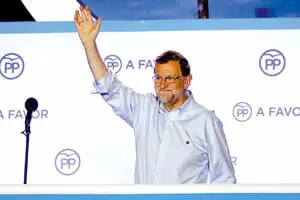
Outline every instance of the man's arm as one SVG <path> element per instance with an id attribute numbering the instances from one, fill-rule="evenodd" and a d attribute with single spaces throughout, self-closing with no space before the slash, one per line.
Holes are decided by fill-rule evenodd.
<path id="1" fill-rule="evenodd" d="M 209 171 L 210 183 L 236 183 L 235 171 L 233 165 L 231 161 L 231 157 L 229 151 L 229 150 L 223 129 L 222 122 L 214 115 L 206 120 L 206 136 L 208 144 L 209 166 Z"/>
<path id="2" fill-rule="evenodd" d="M 97 19 L 97 20 L 96 24 L 94 24 L 92 15 L 90 9 L 86 6 L 84 9 L 81 5 L 80 7 L 80 11 L 76 10 L 75 13 L 74 20 L 78 34 L 82 43 L 84 47 L 90 68 L 96 81 L 98 81 L 102 79 L 106 74 L 108 70 L 107 69 L 98 51 L 95 41 L 100 29 L 101 21 L 101 17 Z"/>
<path id="3" fill-rule="evenodd" d="M 101 22 L 101 18 L 98 19 L 96 24 L 94 24 L 90 9 L 86 6 L 84 9 L 81 5 L 80 7 L 80 11 L 76 10 L 74 20 L 79 36 L 85 50 L 90 69 L 93 74 L 95 81 L 95 86 L 97 93 L 100 93 L 105 101 L 112 107 L 113 111 L 123 119 L 130 125 L 133 126 L 138 117 L 139 109 L 144 102 L 144 95 L 137 94 L 135 91 L 123 85 L 107 68 L 100 55 L 98 51 L 97 46 L 95 41 L 100 29 Z"/>
<path id="4" fill-rule="evenodd" d="M 116 77 L 111 71 L 108 71 L 104 78 L 99 81 L 95 81 L 94 86 L 96 90 L 96 93 L 100 93 L 103 98 L 107 104 L 111 106 L 115 114 L 119 116 L 124 120 L 132 127 L 136 124 L 139 117 L 140 109 L 141 107 L 145 107 L 144 105 L 147 101 L 146 95 L 139 94 L 132 89 L 126 86 L 119 80 Z"/>

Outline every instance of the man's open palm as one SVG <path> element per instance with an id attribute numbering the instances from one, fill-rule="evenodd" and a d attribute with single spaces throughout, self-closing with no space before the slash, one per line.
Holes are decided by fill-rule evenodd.
<path id="1" fill-rule="evenodd" d="M 76 10 L 75 13 L 74 20 L 80 39 L 84 45 L 85 44 L 90 42 L 94 42 L 99 32 L 101 23 L 101 17 L 99 17 L 96 23 L 97 24 L 94 24 L 92 15 L 90 9 L 86 6 L 84 9 L 81 5 L 80 7 L 80 11 Z"/>

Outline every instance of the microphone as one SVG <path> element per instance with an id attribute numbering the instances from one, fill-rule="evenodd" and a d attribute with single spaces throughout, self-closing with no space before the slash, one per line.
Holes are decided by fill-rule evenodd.
<path id="1" fill-rule="evenodd" d="M 28 163 L 29 145 L 29 137 L 31 132 L 30 128 L 30 124 L 32 117 L 32 113 L 37 110 L 38 104 L 37 100 L 35 98 L 31 97 L 32 98 L 28 98 L 25 103 L 25 107 L 27 111 L 27 113 L 25 119 L 25 130 L 22 132 L 20 132 L 26 136 L 26 146 L 25 157 L 24 174 L 24 184 L 27 184 Z"/>
<path id="2" fill-rule="evenodd" d="M 25 107 L 27 111 L 27 113 L 25 119 L 25 124 L 28 125 L 30 124 L 32 117 L 32 113 L 37 110 L 38 106 L 38 103 L 36 99 L 32 97 L 31 97 L 27 99 L 25 103 Z"/>

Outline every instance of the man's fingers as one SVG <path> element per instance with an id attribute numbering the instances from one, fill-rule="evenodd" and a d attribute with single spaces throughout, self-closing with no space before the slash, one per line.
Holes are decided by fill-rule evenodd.
<path id="1" fill-rule="evenodd" d="M 75 11 L 74 20 L 76 27 L 79 27 L 80 18 L 81 18 L 79 14 L 79 11 L 77 10 Z"/>
<path id="2" fill-rule="evenodd" d="M 87 15 L 87 19 L 89 22 L 93 22 L 93 19 L 90 8 L 87 6 L 86 6 L 85 10 Z"/>
<path id="3" fill-rule="evenodd" d="M 87 20 L 87 17 L 85 9 L 81 6 L 80 7 L 80 11 L 82 19 L 85 21 Z"/>
<path id="4" fill-rule="evenodd" d="M 97 20 L 97 22 L 95 28 L 96 32 L 99 32 L 101 24 L 102 17 L 99 17 Z"/>
<path id="5" fill-rule="evenodd" d="M 80 11 L 76 10 L 75 12 L 74 19 L 75 24 L 78 30 L 79 27 L 80 29 L 81 23 L 82 23 L 87 20 L 90 22 L 91 26 L 93 26 L 94 31 L 98 33 L 100 29 L 102 17 L 99 17 L 95 25 L 93 25 L 93 18 L 90 9 L 86 6 L 85 10 L 81 5 L 80 7 Z"/>

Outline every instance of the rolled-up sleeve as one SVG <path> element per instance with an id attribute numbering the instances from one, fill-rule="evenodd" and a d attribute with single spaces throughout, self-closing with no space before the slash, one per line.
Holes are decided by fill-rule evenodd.
<path id="1" fill-rule="evenodd" d="M 236 180 L 234 168 L 232 163 L 230 154 L 229 150 L 225 136 L 222 123 L 217 117 L 213 115 L 206 120 L 206 136 L 208 144 L 209 166 L 209 171 L 210 183 L 230 183 L 235 184 Z"/>
<path id="2" fill-rule="evenodd" d="M 95 93 L 99 94 L 103 97 L 104 101 L 110 105 L 115 113 L 128 123 L 132 127 L 135 122 L 136 122 L 140 107 L 141 103 L 144 100 L 145 96 L 141 94 L 136 93 L 132 88 L 127 87 L 119 80 L 117 78 L 111 71 L 108 71 L 104 77 L 100 80 L 94 82 Z"/>

